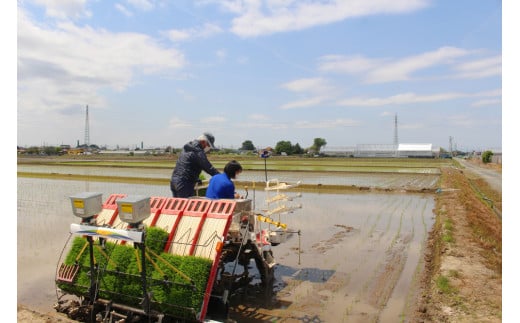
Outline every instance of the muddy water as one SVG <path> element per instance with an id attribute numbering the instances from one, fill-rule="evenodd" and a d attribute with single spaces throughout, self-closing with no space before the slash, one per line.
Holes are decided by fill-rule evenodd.
<path id="1" fill-rule="evenodd" d="M 297 201 L 303 207 L 291 214 L 283 215 L 281 221 L 287 223 L 290 229 L 301 233 L 292 235 L 287 242 L 272 248 L 278 264 L 275 269 L 275 295 L 265 304 L 256 299 L 237 295 L 232 296 L 231 316 L 240 322 L 282 321 L 287 322 L 313 321 L 318 322 L 365 322 L 370 321 L 391 322 L 399 321 L 412 295 L 411 291 L 427 234 L 433 223 L 434 197 L 426 194 L 368 193 L 352 194 L 325 194 L 305 193 Z M 72 213 L 69 196 L 86 191 L 103 193 L 103 199 L 114 193 L 123 193 L 131 195 L 170 196 L 169 188 L 164 186 L 22 178 L 18 178 L 17 251 L 18 273 L 17 282 L 18 302 L 46 312 L 51 311 L 56 298 L 54 283 L 55 272 L 63 249 L 70 237 L 69 225 L 79 221 Z M 256 209 L 265 208 L 263 191 L 249 191 L 249 198 L 254 198 Z M 384 178 L 381 182 L 392 180 Z"/>
<path id="2" fill-rule="evenodd" d="M 295 182 L 302 181 L 306 184 L 341 185 L 350 186 L 388 188 L 393 189 L 407 188 L 410 189 L 430 189 L 434 188 L 439 175 L 438 173 L 417 173 L 413 174 L 404 172 L 399 174 L 381 173 L 375 175 L 368 173 L 349 173 L 317 172 L 271 171 L 252 171 L 248 170 L 240 174 L 240 182 L 262 182 L 276 178 L 282 181 Z M 49 174 L 61 174 L 110 176 L 157 178 L 169 179 L 171 175 L 171 169 L 140 169 L 137 171 L 131 168 L 109 167 L 91 167 L 51 165 L 32 165 L 24 164 L 17 167 L 18 172 L 35 172 Z M 202 173 L 209 179 L 209 175 Z"/>
<path id="3" fill-rule="evenodd" d="M 413 296 L 410 292 L 427 234 L 433 222 L 433 200 L 429 196 L 384 194 L 358 194 L 350 195 L 305 196 L 305 207 L 300 214 L 290 214 L 292 226 L 302 228 L 301 243 L 302 254 L 298 255 L 298 240 L 296 236 L 285 244 L 274 248 L 277 259 L 284 268 L 276 277 L 283 287 L 277 295 L 277 300 L 287 313 L 270 310 L 256 310 L 274 319 L 285 321 L 304 321 L 310 318 L 319 318 L 319 322 L 367 322 L 371 321 L 396 322 Z"/>

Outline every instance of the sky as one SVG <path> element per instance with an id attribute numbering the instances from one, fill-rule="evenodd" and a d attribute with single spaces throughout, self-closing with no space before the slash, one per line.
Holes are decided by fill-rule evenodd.
<path id="1" fill-rule="evenodd" d="M 275 145 L 280 141 L 289 141 L 304 148 L 310 147 L 316 138 L 325 139 L 328 148 L 353 147 L 359 144 L 393 144 L 397 133 L 398 143 L 431 143 L 435 147 L 463 150 L 502 150 L 502 2 L 495 0 L 391 0 L 314 1 L 310 0 L 123 0 L 119 1 L 57 0 L 19 0 L 16 7 L 17 47 L 17 146 L 72 145 L 88 143 L 111 149 L 132 148 L 180 147 L 204 132 L 211 132 L 216 138 L 215 145 L 220 148 L 238 148 L 248 139 L 258 148 Z"/>
<path id="2" fill-rule="evenodd" d="M 86 105 L 89 109 L 89 142 L 112 149 L 118 147 L 179 147 L 206 131 L 214 133 L 217 147 L 239 148 L 244 141 L 251 140 L 256 147 L 274 146 L 278 141 L 290 141 L 305 148 L 312 145 L 314 138 L 325 138 L 328 147 L 350 147 L 360 144 L 392 144 L 395 136 L 394 120 L 398 120 L 398 140 L 402 143 L 430 143 L 448 150 L 451 141 L 454 148 L 466 151 L 505 148 L 503 214 L 508 225 L 504 225 L 504 295 L 513 295 L 519 283 L 516 277 L 520 267 L 514 262 L 518 223 L 513 185 L 520 179 L 513 166 L 520 157 L 515 143 L 518 64 L 514 61 L 520 55 L 514 30 L 518 30 L 514 1 L 485 0 L 369 0 L 336 1 L 284 0 L 180 0 L 162 1 L 140 0 L 112 1 L 62 0 L 3 1 L 2 41 L 15 46 L 3 46 L 2 74 L 8 118 L 0 118 L 4 137 L 23 147 L 85 143 Z M 515 298 L 504 297 L 503 317 L 515 317 Z M 5 172 L 14 187 L 16 160 L 12 154 L 11 167 Z M 17 212 L 13 195 L 10 213 Z"/>

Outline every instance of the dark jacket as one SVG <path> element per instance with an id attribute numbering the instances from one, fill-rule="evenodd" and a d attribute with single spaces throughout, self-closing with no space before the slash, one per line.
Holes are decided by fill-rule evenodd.
<path id="1" fill-rule="evenodd" d="M 196 183 L 202 170 L 212 176 L 220 173 L 209 161 L 201 145 L 197 139 L 184 145 L 183 149 L 177 161 L 171 177 L 171 184 L 177 190 L 184 190 L 189 188 L 193 189 Z"/>

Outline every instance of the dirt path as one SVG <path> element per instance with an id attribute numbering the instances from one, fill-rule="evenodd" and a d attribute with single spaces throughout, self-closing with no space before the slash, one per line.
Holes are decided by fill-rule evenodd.
<path id="1" fill-rule="evenodd" d="M 469 172 L 468 176 L 476 176 L 481 178 L 487 182 L 491 187 L 493 189 L 501 193 L 502 191 L 502 176 L 501 169 L 496 164 L 486 165 L 480 161 L 474 160 L 468 160 L 457 158 L 456 160 L 463 166 L 466 168 L 465 171 Z"/>

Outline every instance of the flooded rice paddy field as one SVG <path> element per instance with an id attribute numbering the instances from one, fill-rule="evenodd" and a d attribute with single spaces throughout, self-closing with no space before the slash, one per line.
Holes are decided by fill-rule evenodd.
<path id="1" fill-rule="evenodd" d="M 296 203 L 302 203 L 302 208 L 280 218 L 291 230 L 300 231 L 301 235 L 293 234 L 288 241 L 272 248 L 276 260 L 274 294 L 269 300 L 257 297 L 253 294 L 231 296 L 230 316 L 239 322 L 259 322 L 266 321 L 289 322 L 388 322 L 405 321 L 408 307 L 415 297 L 414 286 L 421 266 L 423 246 L 434 221 L 434 198 L 432 194 L 390 193 L 365 192 L 349 194 L 333 194 L 303 193 Z M 122 193 L 131 195 L 172 196 L 168 186 L 28 178 L 18 176 L 17 213 L 17 251 L 18 273 L 17 277 L 18 303 L 47 312 L 52 311 L 52 305 L 57 301 L 54 280 L 60 256 L 70 236 L 69 229 L 71 223 L 79 223 L 78 218 L 73 215 L 69 196 L 82 192 L 101 192 L 104 200 L 111 194 Z M 351 184 L 362 182 L 368 185 L 411 185 L 434 187 L 437 177 L 422 181 L 422 176 L 394 175 L 381 174 L 363 177 L 358 174 L 344 178 L 323 174 L 295 174 L 284 172 L 284 181 L 314 181 Z M 265 193 L 261 190 L 250 191 L 249 198 L 254 198 L 256 210 L 264 206 Z M 251 180 L 264 180 L 265 172 L 256 172 Z M 170 171 L 162 171 L 157 176 L 169 176 Z M 125 170 L 132 174 L 136 170 Z M 246 180 L 246 174 L 240 179 Z"/>
<path id="2" fill-rule="evenodd" d="M 439 176 L 439 172 L 433 171 L 422 173 L 415 173 L 404 172 L 399 174 L 393 173 L 379 173 L 376 175 L 372 173 L 353 173 L 315 172 L 275 171 L 267 171 L 267 177 L 265 171 L 255 171 L 247 170 L 240 174 L 240 182 L 264 182 L 266 178 L 270 180 L 275 178 L 281 181 L 296 182 L 301 181 L 306 184 L 338 185 L 364 187 L 375 187 L 383 189 L 398 189 L 405 188 L 413 190 L 428 189 L 434 188 Z M 172 170 L 166 169 L 141 168 L 137 172 L 135 168 L 111 167 L 93 167 L 73 166 L 51 165 L 37 165 L 23 164 L 18 166 L 18 172 L 22 172 L 52 174 L 58 174 L 110 176 L 163 179 L 169 180 Z M 209 179 L 209 175 L 202 173 Z"/>

